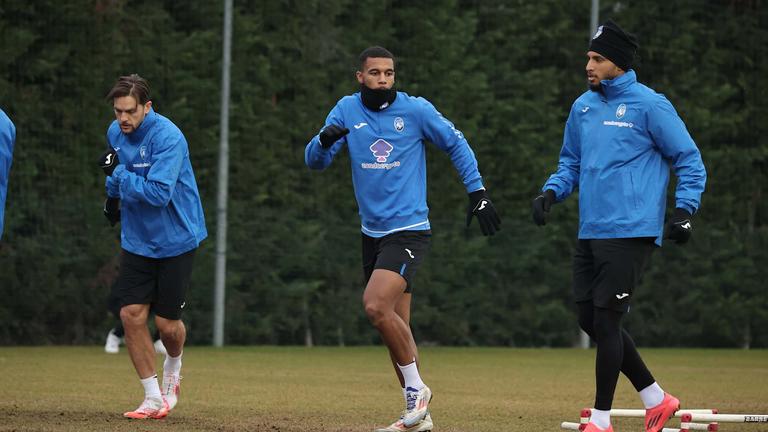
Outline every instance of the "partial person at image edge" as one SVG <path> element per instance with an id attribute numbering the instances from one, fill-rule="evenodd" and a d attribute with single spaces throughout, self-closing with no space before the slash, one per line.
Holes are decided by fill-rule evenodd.
<path id="1" fill-rule="evenodd" d="M 0 239 L 1 241 L 4 228 L 5 207 L 11 167 L 16 136 L 16 129 L 14 124 L 4 111 L 0 108 Z"/>

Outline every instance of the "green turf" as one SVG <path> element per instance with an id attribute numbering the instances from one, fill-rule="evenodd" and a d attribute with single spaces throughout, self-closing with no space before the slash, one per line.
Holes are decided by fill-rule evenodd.
<path id="1" fill-rule="evenodd" d="M 339 348 L 253 347 L 216 349 L 190 346 L 185 351 L 180 404 L 166 420 L 131 421 L 120 418 L 122 412 L 136 407 L 144 395 L 124 349 L 117 355 L 104 354 L 100 347 L 43 347 L 35 348 L 0 348 L 0 431 L 75 431 L 98 430 L 133 431 L 366 431 L 393 421 L 404 403 L 384 347 Z M 435 394 L 431 409 L 436 431 L 557 431 L 561 421 L 578 421 L 578 409 L 592 404 L 594 350 L 467 348 L 422 348 L 422 375 Z M 642 349 L 642 354 L 662 386 L 679 396 L 685 408 L 718 408 L 723 412 L 768 414 L 768 351 Z M 626 379 L 621 378 L 613 407 L 640 408 L 640 401 Z M 642 430 L 640 419 L 616 421 L 617 430 Z M 766 425 L 723 425 L 722 430 L 766 431 Z"/>

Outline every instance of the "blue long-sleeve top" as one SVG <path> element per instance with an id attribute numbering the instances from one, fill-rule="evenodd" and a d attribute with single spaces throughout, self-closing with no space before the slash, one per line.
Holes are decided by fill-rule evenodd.
<path id="1" fill-rule="evenodd" d="M 4 111 L 0 108 L 0 238 L 1 240 L 4 227 L 4 222 L 5 206 L 7 195 L 7 190 L 16 135 L 16 130 L 13 123 Z"/>
<path id="2" fill-rule="evenodd" d="M 557 171 L 549 177 L 542 190 L 553 189 L 558 201 L 562 201 L 578 187 L 579 193 L 579 239 L 655 237 L 657 245 L 661 245 L 666 204 L 666 194 L 671 168 L 677 177 L 675 205 L 693 214 L 698 210 L 706 181 L 706 172 L 700 152 L 671 103 L 663 96 L 637 81 L 635 72 L 631 70 L 613 80 L 602 80 L 602 91 L 587 91 L 574 102 L 567 121 Z"/>
<path id="3" fill-rule="evenodd" d="M 305 164 L 311 168 L 321 170 L 329 166 L 336 154 L 346 146 L 349 150 L 354 191 L 358 205 L 362 232 L 372 237 L 381 237 L 393 232 L 405 230 L 430 230 L 426 197 L 426 164 L 424 139 L 428 139 L 448 154 L 467 191 L 471 192 L 484 188 L 475 156 L 463 134 L 425 99 L 398 92 L 395 101 L 388 107 L 380 111 L 368 110 L 363 104 L 359 93 L 341 98 L 326 118 L 325 126 L 334 125 L 348 128 L 351 132 L 327 149 L 322 148 L 318 135 L 314 136 L 305 148 Z"/>
<path id="4" fill-rule="evenodd" d="M 121 247 L 134 254 L 152 258 L 163 258 L 177 256 L 195 248 L 208 236 L 200 197 L 190 159 L 188 144 L 182 132 L 170 120 L 151 109 L 134 133 L 126 134 L 121 131 L 116 120 L 111 124 L 107 132 L 108 143 L 117 151 L 120 163 L 106 182 L 108 196 L 121 198 Z"/>

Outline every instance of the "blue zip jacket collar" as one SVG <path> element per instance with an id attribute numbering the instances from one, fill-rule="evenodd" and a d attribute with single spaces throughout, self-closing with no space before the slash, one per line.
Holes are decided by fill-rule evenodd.
<path id="1" fill-rule="evenodd" d="M 637 79 L 634 70 L 630 70 L 620 76 L 610 80 L 601 80 L 603 100 L 604 99 L 612 100 L 628 90 L 633 84 L 637 83 Z"/>
<path id="2" fill-rule="evenodd" d="M 152 107 L 145 117 L 137 129 L 133 132 L 129 134 L 125 134 L 129 141 L 134 142 L 139 142 L 143 140 L 148 132 L 153 126 L 157 121 L 157 115 Z"/>

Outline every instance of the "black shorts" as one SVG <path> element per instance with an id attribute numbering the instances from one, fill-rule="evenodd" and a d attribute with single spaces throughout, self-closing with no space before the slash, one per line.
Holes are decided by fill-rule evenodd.
<path id="1" fill-rule="evenodd" d="M 120 268 L 115 290 L 115 294 L 119 299 L 121 306 L 133 304 L 150 304 L 156 315 L 167 319 L 176 320 L 180 319 L 185 303 L 185 294 L 191 278 L 192 269 L 196 248 L 179 256 L 164 258 L 151 258 L 138 255 L 122 250 L 120 260 Z"/>
<path id="2" fill-rule="evenodd" d="M 378 238 L 371 237 L 362 233 L 362 259 L 365 283 L 367 283 L 375 269 L 386 269 L 400 274 L 406 281 L 406 287 L 405 292 L 412 292 L 412 282 L 418 268 L 428 251 L 431 237 L 431 231 L 426 230 L 422 231 L 400 231 Z"/>
<path id="3" fill-rule="evenodd" d="M 579 239 L 576 246 L 573 263 L 573 286 L 576 302 L 592 301 L 594 306 L 621 312 L 628 312 L 630 303 L 635 286 L 639 284 L 651 254 L 655 247 L 653 238 L 644 238 L 592 239 L 587 240 Z"/>

